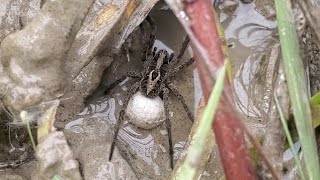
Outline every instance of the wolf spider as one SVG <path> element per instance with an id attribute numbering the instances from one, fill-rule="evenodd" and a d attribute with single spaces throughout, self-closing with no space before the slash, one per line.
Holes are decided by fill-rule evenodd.
<path id="1" fill-rule="evenodd" d="M 120 112 L 119 115 L 119 119 L 116 125 L 112 143 L 109 154 L 109 161 L 111 161 L 116 142 L 116 141 L 120 126 L 123 120 L 126 108 L 131 97 L 138 91 L 142 92 L 146 96 L 150 98 L 156 97 L 160 95 L 163 99 L 165 110 L 165 121 L 168 134 L 169 145 L 170 161 L 170 165 L 173 169 L 173 152 L 171 132 L 171 124 L 169 118 L 169 98 L 168 96 L 170 91 L 179 99 L 183 106 L 189 118 L 193 123 L 194 117 L 187 105 L 183 97 L 175 86 L 170 79 L 179 72 L 189 66 L 194 62 L 194 57 L 185 62 L 179 65 L 177 65 L 182 57 L 187 47 L 190 40 L 187 35 L 184 41 L 177 57 L 174 60 L 174 55 L 173 53 L 169 55 L 168 51 L 162 49 L 158 51 L 156 47 L 152 49 L 154 43 L 156 38 L 155 31 L 156 33 L 155 24 L 149 15 L 146 19 L 150 27 L 151 31 L 148 40 L 146 40 L 146 35 L 145 30 L 142 23 L 140 26 L 141 31 L 144 45 L 144 48 L 142 53 L 143 69 L 141 72 L 137 72 L 131 71 L 110 85 L 106 91 L 106 93 L 128 77 L 133 78 L 138 80 L 130 89 L 126 97 Z"/>

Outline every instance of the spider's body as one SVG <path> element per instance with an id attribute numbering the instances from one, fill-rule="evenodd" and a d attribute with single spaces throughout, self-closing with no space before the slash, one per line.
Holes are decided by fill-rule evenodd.
<path id="1" fill-rule="evenodd" d="M 169 59 L 167 51 L 161 50 L 156 54 L 156 49 L 154 49 L 152 60 L 150 62 L 146 61 L 146 67 L 145 72 L 143 72 L 141 80 L 139 86 L 139 91 L 143 93 L 146 97 L 152 98 L 160 95 L 161 91 L 165 84 L 164 83 L 168 77 L 167 75 L 168 75 L 170 71 L 169 66 L 169 61 L 173 58 Z"/>
<path id="2" fill-rule="evenodd" d="M 169 141 L 170 163 L 172 169 L 173 167 L 173 151 L 171 133 L 171 124 L 169 118 L 169 92 L 173 92 L 174 95 L 176 95 L 182 104 L 190 119 L 192 122 L 194 120 L 194 116 L 189 109 L 184 99 L 175 86 L 170 80 L 176 73 L 185 68 L 189 66 L 194 62 L 193 58 L 185 62 L 180 65 L 177 65 L 182 57 L 186 49 L 189 42 L 189 38 L 187 36 L 185 39 L 179 53 L 175 59 L 173 53 L 169 55 L 169 53 L 162 49 L 157 51 L 156 47 L 152 49 L 155 39 L 155 27 L 153 22 L 151 18 L 147 16 L 147 21 L 150 25 L 151 29 L 150 37 L 147 41 L 145 36 L 143 36 L 144 43 L 144 47 L 142 57 L 142 61 L 144 62 L 142 71 L 138 73 L 136 72 L 128 72 L 128 74 L 117 80 L 109 86 L 108 90 L 112 89 L 121 82 L 128 77 L 139 80 L 131 87 L 129 92 L 125 99 L 124 104 L 119 114 L 119 119 L 116 126 L 113 140 L 110 151 L 109 160 L 111 160 L 117 137 L 119 130 L 121 124 L 129 101 L 132 96 L 138 91 L 139 91 L 144 95 L 149 98 L 153 98 L 158 96 L 162 97 L 164 103 L 165 111 L 165 121 L 168 133 Z M 140 25 L 141 30 L 143 35 L 145 34 L 144 29 L 142 25 Z"/>

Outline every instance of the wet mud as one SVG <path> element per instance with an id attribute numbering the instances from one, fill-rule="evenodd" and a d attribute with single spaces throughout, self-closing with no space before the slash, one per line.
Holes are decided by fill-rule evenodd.
<path id="1" fill-rule="evenodd" d="M 103 23 L 103 18 L 110 17 L 118 12 L 129 12 L 119 8 L 120 0 L 118 6 L 105 6 L 109 1 L 96 1 L 75 39 L 67 56 L 65 78 L 69 84 L 65 86 L 65 92 L 58 110 L 55 126 L 64 134 L 75 159 L 78 163 L 81 175 L 85 179 L 167 179 L 171 173 L 168 140 L 168 133 L 164 123 L 152 129 L 146 130 L 137 127 L 131 124 L 126 116 L 118 135 L 115 153 L 112 161 L 108 162 L 109 150 L 120 109 L 129 90 L 135 81 L 129 78 L 122 82 L 107 94 L 103 93 L 111 83 L 125 74 L 129 71 L 140 71 L 142 67 L 141 55 L 143 51 L 141 30 L 132 26 L 124 27 L 129 20 L 124 17 L 118 17 L 107 23 Z M 276 35 L 277 28 L 274 5 L 269 1 L 258 0 L 253 2 L 236 0 L 224 0 L 216 8 L 224 29 L 232 60 L 233 82 L 236 105 L 242 120 L 250 129 L 259 140 L 263 139 L 268 131 L 268 123 L 273 106 L 271 102 L 280 60 L 279 45 Z M 157 38 L 155 46 L 177 54 L 185 36 L 184 30 L 164 2 L 160 1 L 153 9 L 150 14 L 155 21 L 157 30 Z M 192 124 L 178 99 L 170 93 L 170 116 L 175 164 L 185 147 Z M 175 76 L 172 80 L 186 101 L 187 105 L 195 115 L 201 95 L 201 91 L 195 66 L 191 66 Z M 40 9 L 40 1 L 30 1 L 30 3 L 19 4 L 24 10 L 20 18 L 14 18 L 12 24 L 1 23 L 1 28 L 9 30 L 0 35 L 0 42 L 8 35 L 25 27 Z M 37 168 L 38 164 L 31 156 L 27 162 L 16 169 L 8 168 L 0 170 L 0 179 L 40 179 Z M 218 156 L 216 146 L 200 179 L 221 179 L 223 175 Z M 306 52 L 314 52 L 308 54 L 311 64 L 311 74 L 312 94 L 318 91 L 318 60 L 315 45 L 306 41 Z M 187 61 L 192 54 L 192 50 L 188 49 L 181 61 Z M 0 63 L 0 74 L 7 68 L 9 60 L 3 60 L 5 67 Z M 18 103 L 13 109 L 20 110 L 27 105 Z M 11 155 L 15 159 L 23 158 L 24 152 L 16 156 Z M 0 154 L 0 160 L 8 161 L 5 154 Z M 136 25 L 142 23 L 142 18 L 134 19 Z M 1 78 L 1 83 L 6 84 L 10 79 Z M 144 5 L 151 8 L 156 1 Z M 304 36 L 312 40 L 311 35 L 306 32 Z M 7 91 L 4 86 L 0 86 L 2 93 Z M 3 130 L 7 133 L 7 127 L 3 125 Z M 14 97 L 7 94 L 5 98 Z M 8 141 L 2 137 L 1 142 Z M 8 148 L 0 146 L 0 150 Z M 117 25 L 108 27 L 112 23 Z M 119 29 L 123 30 L 119 36 Z M 89 30 L 95 33 L 88 34 Z M 23 151 L 29 154 L 33 152 Z"/>

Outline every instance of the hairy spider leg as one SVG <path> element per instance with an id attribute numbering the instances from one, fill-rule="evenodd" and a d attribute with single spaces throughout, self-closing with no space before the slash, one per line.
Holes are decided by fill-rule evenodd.
<path id="1" fill-rule="evenodd" d="M 150 16 L 147 16 L 146 19 L 150 26 L 151 30 L 149 37 L 148 47 L 147 52 L 148 50 L 148 54 L 152 54 L 152 47 L 154 44 L 156 37 L 156 28 L 155 24 L 153 20 Z"/>
<path id="2" fill-rule="evenodd" d="M 167 86 L 174 94 L 179 100 L 183 106 L 183 107 L 187 113 L 188 116 L 191 121 L 194 122 L 194 116 L 191 112 L 191 111 L 187 105 L 185 100 L 179 91 L 173 83 L 172 83 L 168 78 L 166 84 Z"/>
<path id="3" fill-rule="evenodd" d="M 171 53 L 170 55 L 167 63 L 169 64 L 173 59 L 174 57 L 174 53 Z"/>
<path id="4" fill-rule="evenodd" d="M 165 87 L 164 87 L 162 91 L 163 91 L 163 98 L 165 110 L 165 118 L 166 127 L 168 134 L 169 149 L 170 161 L 170 166 L 172 170 L 173 168 L 173 147 L 172 142 L 171 127 L 171 123 L 169 117 L 169 89 Z"/>
<path id="5" fill-rule="evenodd" d="M 125 80 L 125 79 L 129 77 L 132 78 L 140 78 L 142 77 L 141 73 L 135 72 L 136 71 L 131 71 L 129 72 L 125 75 L 124 75 L 118 79 L 114 82 L 110 84 L 105 92 L 105 94 L 107 94 L 120 83 Z"/>
<path id="6" fill-rule="evenodd" d="M 123 105 L 119 114 L 119 117 L 115 127 L 115 130 L 112 142 L 109 153 L 109 161 L 113 160 L 112 159 L 113 154 L 116 143 L 117 138 L 119 131 L 121 125 L 125 114 L 125 110 L 131 97 L 132 97 L 134 93 L 136 93 L 139 87 L 139 82 L 136 82 L 130 89 L 130 90 L 127 95 L 124 101 Z"/>
<path id="7" fill-rule="evenodd" d="M 157 51 L 157 47 L 154 47 L 153 49 L 152 56 L 154 57 L 155 56 Z"/>
<path id="8" fill-rule="evenodd" d="M 195 59 L 194 58 L 190 58 L 190 59 L 182 64 L 181 64 L 173 69 L 170 73 L 170 77 L 174 76 L 175 75 L 182 70 L 185 69 L 194 63 Z"/>
<path id="9" fill-rule="evenodd" d="M 143 43 L 144 46 L 147 42 L 146 35 L 146 33 L 145 29 L 142 22 L 139 26 L 140 30 Z"/>
<path id="10" fill-rule="evenodd" d="M 172 66 L 173 66 L 177 65 L 184 54 L 187 48 L 190 41 L 189 36 L 186 36 L 183 43 L 181 47 L 178 55 L 176 59 L 173 60 Z"/>
<path id="11" fill-rule="evenodd" d="M 150 47 L 152 47 L 155 41 L 156 37 L 156 29 L 155 24 L 151 17 L 149 16 L 148 15 L 146 19 L 149 25 L 151 30 L 148 40 L 146 38 L 146 32 L 143 26 L 143 24 L 140 25 L 140 27 L 143 39 L 144 46 L 142 54 L 142 61 L 146 61 L 148 56 L 150 55 L 154 55 L 152 54 L 155 53 L 156 49 L 151 50 L 153 49 Z"/>

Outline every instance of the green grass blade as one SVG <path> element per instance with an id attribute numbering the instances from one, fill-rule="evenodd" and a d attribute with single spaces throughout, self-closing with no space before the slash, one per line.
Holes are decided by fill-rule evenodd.
<path id="1" fill-rule="evenodd" d="M 219 103 L 220 98 L 222 94 L 224 85 L 226 70 L 226 63 L 222 68 L 217 78 L 217 80 L 214 87 L 212 91 L 206 107 L 202 115 L 199 126 L 195 133 L 193 138 L 194 138 L 187 153 L 186 159 L 184 163 L 182 164 L 180 172 L 177 175 L 174 179 L 183 180 L 193 179 L 194 176 L 196 172 L 195 168 L 192 168 L 198 164 L 197 161 L 199 161 L 200 154 L 202 153 L 202 149 L 206 144 L 205 137 L 207 137 L 208 133 L 212 133 L 211 129 L 215 114 L 216 111 Z"/>
<path id="2" fill-rule="evenodd" d="M 278 30 L 280 38 L 280 42 L 282 51 L 282 55 L 289 91 L 290 98 L 292 106 L 295 122 L 301 143 L 302 148 L 306 167 L 309 179 L 314 180 L 320 180 L 320 173 L 319 162 L 314 131 L 312 124 L 310 107 L 307 94 L 307 89 L 305 79 L 303 64 L 299 54 L 299 44 L 296 33 L 295 29 L 293 16 L 292 11 L 291 0 L 275 0 L 277 20 L 278 22 Z"/>
<path id="3" fill-rule="evenodd" d="M 35 152 L 36 150 L 36 146 L 35 141 L 33 137 L 30 125 L 29 121 L 26 121 L 27 129 L 33 148 Z"/>
<path id="4" fill-rule="evenodd" d="M 287 138 L 289 145 L 294 157 L 295 162 L 297 166 L 300 176 L 301 180 L 305 180 L 306 179 L 302 170 L 298 156 L 296 150 L 294 148 L 294 144 L 291 135 L 289 131 L 289 129 L 282 110 L 280 106 L 279 102 L 275 94 L 274 97 L 276 105 L 280 118 L 281 122 Z"/>

